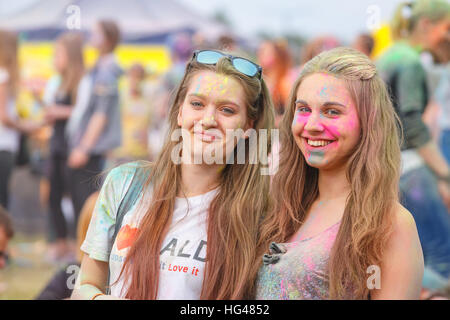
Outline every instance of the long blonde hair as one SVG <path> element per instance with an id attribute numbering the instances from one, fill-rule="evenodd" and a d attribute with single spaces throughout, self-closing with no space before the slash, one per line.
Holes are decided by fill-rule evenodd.
<path id="1" fill-rule="evenodd" d="M 366 283 L 366 268 L 371 265 L 379 265 L 385 245 L 391 230 L 391 215 L 394 204 L 398 201 L 398 192 L 400 157 L 398 121 L 384 83 L 378 74 L 374 65 L 365 55 L 353 49 L 340 47 L 320 54 L 306 63 L 291 92 L 290 101 L 280 128 L 280 141 L 281 145 L 279 170 L 274 177 L 272 188 L 274 207 L 262 223 L 258 247 L 260 256 L 267 250 L 270 242 L 287 242 L 304 222 L 307 213 L 318 196 L 318 169 L 309 166 L 294 140 L 291 129 L 295 108 L 296 93 L 303 80 L 311 74 L 322 72 L 344 80 L 357 108 L 361 129 L 361 139 L 353 154 L 348 160 L 346 176 L 351 185 L 339 231 L 334 244 L 329 262 L 330 298 L 343 298 L 350 288 L 355 298 L 366 298 L 368 294 Z"/>
<path id="2" fill-rule="evenodd" d="M 16 34 L 10 31 L 4 30 L 0 30 L 0 68 L 5 68 L 9 76 L 8 85 L 12 95 L 15 96 L 19 82 L 18 59 L 18 39 Z"/>
<path id="3" fill-rule="evenodd" d="M 66 52 L 68 61 L 68 64 L 64 70 L 61 75 L 62 80 L 59 89 L 59 91 L 65 94 L 70 95 L 72 103 L 75 103 L 78 86 L 81 79 L 83 75 L 85 70 L 83 54 L 83 40 L 81 34 L 74 32 L 65 32 L 57 39 L 57 43 L 61 44 Z"/>
<path id="4" fill-rule="evenodd" d="M 418 21 L 422 18 L 426 18 L 433 22 L 438 22 L 450 15 L 450 5 L 447 0 L 417 0 L 410 2 L 404 2 L 398 5 L 395 11 L 391 24 L 392 35 L 394 39 L 408 38 L 417 26 Z"/>
<path id="5" fill-rule="evenodd" d="M 270 178 L 260 174 L 261 164 L 250 164 L 249 159 L 255 157 L 257 151 L 248 147 L 248 142 L 244 142 L 246 150 L 245 164 L 228 164 L 221 172 L 220 189 L 210 205 L 207 223 L 207 247 L 205 272 L 200 299 L 241 299 L 250 297 L 257 276 L 253 266 L 256 257 L 256 247 L 258 226 L 269 205 L 268 195 L 270 186 Z M 176 195 L 180 190 L 180 166 L 171 161 L 171 153 L 177 142 L 170 139 L 173 132 L 178 129 L 177 116 L 181 105 L 184 100 L 193 77 L 199 71 L 208 70 L 229 76 L 237 80 L 243 87 L 246 97 L 248 119 L 253 121 L 253 128 L 256 129 L 259 142 L 259 129 L 272 130 L 274 119 L 274 110 L 264 81 L 248 77 L 237 71 L 226 58 L 222 58 L 216 65 L 204 65 L 191 60 L 178 88 L 169 113 L 170 129 L 164 146 L 156 162 L 149 165 L 150 175 L 146 185 L 151 183 L 153 187 L 152 200 L 140 225 L 139 235 L 129 251 L 121 273 L 131 281 L 126 297 L 132 299 L 157 299 L 159 272 L 159 255 L 162 244 L 171 222 Z M 270 150 L 271 142 L 269 137 L 265 146 Z"/>

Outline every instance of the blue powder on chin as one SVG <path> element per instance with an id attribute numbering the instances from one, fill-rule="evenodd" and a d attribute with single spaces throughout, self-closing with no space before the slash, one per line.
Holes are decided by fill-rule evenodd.
<path id="1" fill-rule="evenodd" d="M 312 151 L 308 159 L 308 162 L 313 163 L 319 163 L 323 161 L 324 156 L 324 152 L 322 151 Z"/>

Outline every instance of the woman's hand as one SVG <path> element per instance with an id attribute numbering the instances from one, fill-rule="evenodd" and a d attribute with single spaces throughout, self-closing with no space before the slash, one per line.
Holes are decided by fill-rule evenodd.
<path id="1" fill-rule="evenodd" d="M 44 120 L 49 124 L 53 124 L 58 118 L 58 112 L 57 107 L 53 106 L 49 106 L 44 109 Z"/>
<path id="2" fill-rule="evenodd" d="M 81 148 L 77 147 L 78 148 L 73 149 L 69 156 L 68 163 L 69 167 L 74 169 L 79 168 L 87 164 L 87 163 L 89 159 L 89 155 L 86 151 Z"/>

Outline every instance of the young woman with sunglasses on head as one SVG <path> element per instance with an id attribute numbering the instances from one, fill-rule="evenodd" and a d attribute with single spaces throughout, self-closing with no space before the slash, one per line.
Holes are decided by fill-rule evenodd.
<path id="1" fill-rule="evenodd" d="M 274 119 L 274 112 L 267 88 L 261 77 L 261 68 L 249 61 L 242 58 L 229 56 L 216 51 L 205 50 L 196 53 L 188 64 L 169 114 L 170 130 L 163 149 L 155 163 L 148 164 L 136 163 L 126 164 L 112 170 L 107 177 L 101 191 L 86 239 L 81 249 L 88 254 L 83 259 L 79 277 L 80 287 L 73 293 L 73 298 L 90 299 L 110 299 L 116 297 L 132 299 L 240 299 L 249 297 L 256 275 L 253 265 L 256 257 L 256 247 L 258 224 L 268 205 L 268 196 L 270 177 L 261 175 L 261 163 L 253 164 L 248 160 L 255 157 L 257 151 L 250 147 L 247 129 L 254 128 L 259 138 L 259 129 L 272 129 Z M 116 220 L 117 209 L 124 195 L 130 187 L 133 175 L 140 168 L 148 177 L 143 188 L 130 191 L 141 193 L 140 198 L 132 209 L 125 214 L 120 232 L 114 240 L 111 236 Z M 227 150 L 221 160 L 227 159 L 226 164 L 191 161 L 199 156 L 203 158 L 205 150 L 212 146 L 219 150 Z M 245 160 L 243 164 L 236 164 L 234 152 L 240 145 L 245 147 Z M 242 129 L 238 143 L 224 139 L 226 131 L 233 132 Z M 183 129 L 181 150 L 176 149 L 179 143 L 170 139 Z M 107 285 L 111 285 L 111 295 L 103 295 Z M 174 160 L 174 155 L 181 155 L 181 164 Z M 266 150 L 270 150 L 270 138 L 265 143 Z M 108 284 L 107 279 L 108 269 L 111 276 Z"/>
<path id="2" fill-rule="evenodd" d="M 410 213 L 398 203 L 398 188 L 400 164 L 400 150 L 396 119 L 388 93 L 372 62 L 363 54 L 349 48 L 337 48 L 321 53 L 306 64 L 294 85 L 290 100 L 280 128 L 281 155 L 279 169 L 273 180 L 272 191 L 275 206 L 263 220 L 258 247 L 263 260 L 258 276 L 256 299 L 392 299 L 418 298 L 423 271 L 423 257 L 414 221 Z"/>

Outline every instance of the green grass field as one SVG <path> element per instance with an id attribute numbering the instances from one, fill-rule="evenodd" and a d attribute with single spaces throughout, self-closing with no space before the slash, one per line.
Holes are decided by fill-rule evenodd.
<path id="1" fill-rule="evenodd" d="M 10 243 L 9 250 L 11 257 L 9 265 L 4 269 L 0 271 L 0 300 L 34 299 L 47 283 L 58 268 L 54 265 L 49 264 L 45 261 L 46 245 L 45 236 L 26 236 L 22 234 L 16 234 Z"/>

